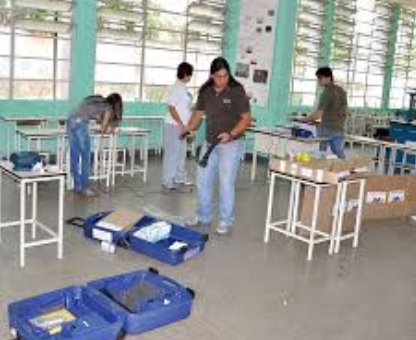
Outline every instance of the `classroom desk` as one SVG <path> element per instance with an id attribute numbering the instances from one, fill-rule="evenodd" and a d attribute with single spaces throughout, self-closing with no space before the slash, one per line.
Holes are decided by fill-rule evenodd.
<path id="1" fill-rule="evenodd" d="M 117 148 L 121 138 L 128 138 L 130 142 L 130 165 L 128 173 L 132 176 L 136 173 L 142 173 L 144 183 L 147 179 L 148 155 L 148 130 L 136 127 L 118 127 L 113 134 L 101 134 L 97 129 L 92 128 L 90 132 L 92 149 L 94 164 L 91 179 L 96 180 L 105 179 L 107 187 L 115 184 Z M 35 129 L 19 129 L 16 131 L 19 138 L 18 150 L 22 149 L 22 140 L 26 140 L 30 151 L 33 143 L 42 140 L 52 140 L 56 141 L 56 148 L 57 164 L 60 169 L 69 172 L 69 165 L 68 153 L 69 147 L 67 139 L 67 132 L 65 128 L 57 128 Z M 140 143 L 140 155 L 143 162 L 142 166 L 137 166 L 135 153 L 138 137 L 143 141 Z M 103 150 L 110 150 L 110 152 L 103 153 Z"/>
<path id="2" fill-rule="evenodd" d="M 22 172 L 14 171 L 11 162 L 0 162 L 0 230 L 11 227 L 18 226 L 20 229 L 20 240 L 19 244 L 20 250 L 20 266 L 25 267 L 26 249 L 56 243 L 58 251 L 58 259 L 62 259 L 63 255 L 63 230 L 64 198 L 65 172 L 50 169 L 44 171 Z M 58 182 L 58 201 L 57 224 L 57 231 L 53 230 L 38 220 L 38 183 L 51 182 L 54 181 Z M 15 221 L 3 222 L 2 217 L 1 199 L 2 197 L 2 176 L 7 176 L 12 179 L 15 184 L 20 188 L 20 199 L 19 220 Z M 26 209 L 27 207 L 27 193 L 29 189 L 32 196 L 32 209 L 30 218 L 27 215 Z M 50 236 L 40 240 L 36 240 L 37 236 L 37 227 Z M 26 240 L 26 228 L 29 224 L 32 229 L 32 241 Z"/>

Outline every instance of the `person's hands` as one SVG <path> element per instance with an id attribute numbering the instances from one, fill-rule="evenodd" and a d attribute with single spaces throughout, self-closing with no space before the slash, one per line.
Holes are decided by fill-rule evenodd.
<path id="1" fill-rule="evenodd" d="M 227 143 L 232 141 L 233 139 L 232 134 L 228 132 L 223 132 L 225 133 L 221 133 L 217 138 L 220 140 L 221 143 Z"/>

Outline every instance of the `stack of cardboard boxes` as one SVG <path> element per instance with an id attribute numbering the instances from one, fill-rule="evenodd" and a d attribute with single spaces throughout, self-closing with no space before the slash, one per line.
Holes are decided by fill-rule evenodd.
<path id="1" fill-rule="evenodd" d="M 359 178 L 366 177 L 363 214 L 363 221 L 382 220 L 404 218 L 416 215 L 416 176 L 410 175 L 386 175 L 370 172 L 371 160 L 360 158 L 345 160 L 313 160 L 307 163 L 299 163 L 286 160 L 276 159 L 271 161 L 271 170 L 280 172 L 285 174 L 320 183 L 335 184 L 322 189 L 318 215 L 318 230 L 325 231 L 331 230 L 332 226 L 334 206 L 336 199 L 337 183 L 349 177 L 354 176 Z M 358 184 L 349 186 L 347 193 L 347 200 L 343 208 L 345 213 L 343 229 L 350 230 L 354 225 L 357 207 Z M 300 214 L 302 223 L 310 226 L 315 192 L 312 187 L 305 187 L 302 196 L 301 210 Z"/>

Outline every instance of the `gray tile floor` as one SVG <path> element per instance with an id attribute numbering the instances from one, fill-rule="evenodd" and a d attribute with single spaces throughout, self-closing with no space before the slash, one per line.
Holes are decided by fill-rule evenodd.
<path id="1" fill-rule="evenodd" d="M 195 289 L 198 295 L 190 319 L 138 337 L 143 340 L 176 339 L 242 340 L 246 339 L 313 340 L 335 339 L 340 340 L 416 340 L 416 246 L 416 227 L 405 221 L 393 221 L 365 226 L 360 246 L 356 252 L 344 244 L 340 254 L 331 258 L 327 256 L 327 246 L 317 246 L 313 263 L 306 262 L 306 247 L 278 235 L 273 235 L 269 246 L 262 243 L 267 194 L 264 168 L 260 173 L 258 182 L 249 183 L 248 163 L 239 175 L 236 208 L 237 214 L 236 229 L 231 237 L 221 238 L 213 235 L 204 254 L 178 267 L 167 266 L 142 256 L 121 249 L 114 255 L 101 252 L 98 244 L 86 241 L 80 231 L 70 226 L 65 227 L 65 258 L 61 261 L 56 260 L 56 250 L 53 246 L 29 250 L 27 266 L 23 271 L 18 266 L 17 230 L 10 229 L 2 232 L 3 242 L 0 247 L 0 339 L 10 339 L 7 324 L 7 306 L 10 302 L 73 284 L 83 284 L 89 280 L 153 266 L 165 274 Z M 194 194 L 162 194 L 160 187 L 160 161 L 151 163 L 150 181 L 145 187 L 138 179 L 125 178 L 111 195 L 102 195 L 99 199 L 77 200 L 69 193 L 66 198 L 66 217 L 83 216 L 117 205 L 159 212 L 176 219 L 191 218 L 195 207 Z M 54 187 L 42 188 L 41 208 L 46 221 L 53 222 L 56 204 Z M 10 216 L 15 216 L 17 211 L 17 191 L 10 182 L 3 190 L 8 200 L 3 203 L 3 210 Z M 280 203 L 283 208 L 286 201 L 282 193 Z M 283 194 L 286 188 L 282 183 L 279 188 Z"/>

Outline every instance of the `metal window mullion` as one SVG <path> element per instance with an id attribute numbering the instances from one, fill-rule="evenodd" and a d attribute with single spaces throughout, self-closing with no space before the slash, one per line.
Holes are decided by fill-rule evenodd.
<path id="1" fill-rule="evenodd" d="M 147 13 L 149 8 L 148 4 L 149 6 L 148 0 L 143 0 L 143 12 L 144 18 L 143 22 L 144 22 L 142 33 L 142 41 L 141 48 L 142 46 L 141 57 L 140 79 L 139 90 L 139 97 L 140 101 L 143 101 L 144 75 L 145 77 L 145 60 L 146 52 L 145 54 L 146 46 L 146 40 L 148 21 L 148 17 Z"/>
<path id="2" fill-rule="evenodd" d="M 14 0 L 11 0 L 11 27 L 10 48 L 10 55 L 9 84 L 9 99 L 13 99 L 14 92 L 13 89 L 13 84 L 15 72 L 15 64 L 14 66 L 15 58 L 15 12 L 14 8 L 15 8 Z"/>

